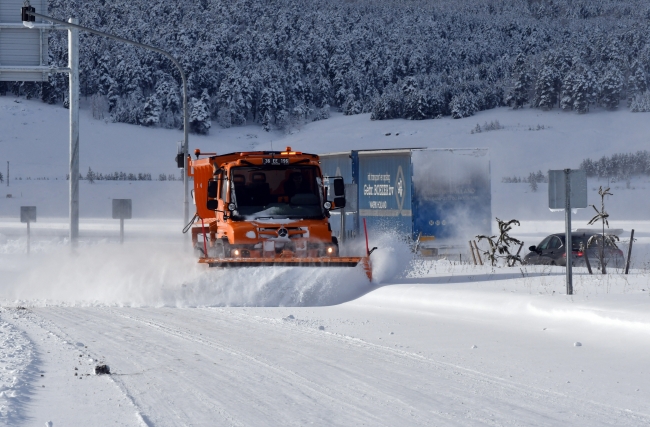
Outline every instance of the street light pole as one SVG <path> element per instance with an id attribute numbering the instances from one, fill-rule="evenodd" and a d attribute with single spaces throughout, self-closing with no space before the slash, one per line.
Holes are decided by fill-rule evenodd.
<path id="1" fill-rule="evenodd" d="M 79 25 L 75 22 L 67 22 L 31 11 L 25 12 L 32 16 L 38 17 L 62 25 L 70 30 L 73 29 L 85 31 L 146 49 L 159 53 L 167 58 L 176 66 L 180 73 L 183 86 L 183 108 L 184 140 L 183 144 L 184 166 L 184 224 L 187 224 L 189 220 L 189 183 L 187 170 L 188 166 L 188 138 L 189 120 L 187 100 L 187 82 L 185 74 L 179 62 L 169 53 L 161 49 L 148 45 L 140 43 L 89 28 Z M 74 73 L 73 69 L 70 73 Z"/>
<path id="2" fill-rule="evenodd" d="M 70 120 L 69 175 L 69 215 L 70 227 L 69 234 L 71 246 L 74 248 L 78 245 L 79 229 L 79 68 L 79 36 L 77 28 L 68 28 L 68 66 L 70 70 L 69 75 L 69 110 Z M 71 24 L 78 24 L 78 18 L 70 18 L 68 22 Z"/>

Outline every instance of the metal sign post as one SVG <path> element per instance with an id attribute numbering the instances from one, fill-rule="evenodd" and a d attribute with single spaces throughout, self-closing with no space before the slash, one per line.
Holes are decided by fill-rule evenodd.
<path id="1" fill-rule="evenodd" d="M 32 222 L 36 222 L 36 206 L 21 206 L 21 223 L 27 223 L 27 254 L 30 254 L 30 242 L 31 238 L 30 223 Z"/>
<path id="2" fill-rule="evenodd" d="M 549 208 L 552 210 L 565 210 L 565 248 L 566 270 L 566 289 L 567 295 L 573 295 L 572 276 L 572 257 L 573 253 L 572 246 L 571 223 L 571 209 L 587 208 L 587 185 L 586 172 L 583 170 L 577 170 L 565 169 L 563 170 L 549 170 Z"/>
<path id="3" fill-rule="evenodd" d="M 124 219 L 132 219 L 132 199 L 112 199 L 112 219 L 120 219 L 120 243 L 123 244 L 124 238 Z"/>
<path id="4" fill-rule="evenodd" d="M 566 266 L 566 289 L 567 295 L 573 295 L 572 276 L 572 251 L 571 226 L 571 197 L 565 197 L 565 244 Z M 570 177 L 571 169 L 564 169 L 565 177 L 565 195 L 571 195 L 571 181 Z"/>

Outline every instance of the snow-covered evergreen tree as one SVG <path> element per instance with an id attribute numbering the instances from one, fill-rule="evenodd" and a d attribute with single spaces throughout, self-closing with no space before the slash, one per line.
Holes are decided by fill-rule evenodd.
<path id="1" fill-rule="evenodd" d="M 143 108 L 142 117 L 140 121 L 142 125 L 147 126 L 157 126 L 160 122 L 160 117 L 161 109 L 160 104 L 155 94 L 148 97 Z"/>
<path id="2" fill-rule="evenodd" d="M 588 69 L 583 68 L 580 72 L 575 75 L 575 79 L 573 82 L 573 109 L 579 113 L 585 113 L 589 110 L 589 105 L 593 103 L 597 98 L 598 92 L 597 82 L 595 80 L 594 74 Z"/>
<path id="3" fill-rule="evenodd" d="M 362 111 L 362 107 L 359 101 L 357 101 L 353 93 L 349 93 L 346 100 L 342 106 L 342 110 L 345 115 L 351 115 L 360 114 Z"/>
<path id="4" fill-rule="evenodd" d="M 552 65 L 544 65 L 536 79 L 535 88 L 535 106 L 545 110 L 550 110 L 558 103 L 559 95 L 559 74 Z"/>
<path id="5" fill-rule="evenodd" d="M 611 66 L 606 71 L 600 83 L 600 103 L 604 108 L 612 110 L 617 108 L 619 104 L 623 85 L 623 77 L 621 72 L 616 67 Z"/>
<path id="6" fill-rule="evenodd" d="M 85 177 L 85 178 L 88 182 L 92 184 L 95 182 L 96 176 L 95 172 L 89 167 L 88 171 Z"/>
<path id="7" fill-rule="evenodd" d="M 476 98 L 473 94 L 466 92 L 462 92 L 452 98 L 450 103 L 451 113 L 452 118 L 456 119 L 468 117 L 472 116 L 477 110 L 476 103 Z"/>
<path id="8" fill-rule="evenodd" d="M 575 98 L 574 87 L 577 81 L 577 77 L 573 71 L 569 71 L 564 77 L 562 81 L 562 89 L 560 103 L 560 108 L 564 110 L 569 110 L 573 109 L 574 103 Z"/>
<path id="9" fill-rule="evenodd" d="M 627 90 L 627 94 L 628 106 L 631 106 L 632 101 L 634 100 L 636 96 L 645 92 L 648 88 L 647 81 L 647 77 L 645 72 L 643 68 L 636 60 L 632 65 L 628 79 Z"/>
<path id="10" fill-rule="evenodd" d="M 650 112 L 650 92 L 647 91 L 642 93 L 636 94 L 632 100 L 629 107 L 631 112 Z"/>
<path id="11" fill-rule="evenodd" d="M 199 134 L 208 134 L 211 127 L 210 115 L 208 110 L 207 103 L 209 100 L 207 89 L 204 89 L 200 98 L 191 98 L 191 106 L 189 119 L 190 131 Z"/>
<path id="12" fill-rule="evenodd" d="M 259 116 L 259 120 L 263 127 L 266 132 L 270 131 L 271 127 L 272 120 L 274 113 L 273 98 L 273 94 L 270 88 L 266 87 L 262 91 L 258 112 Z"/>
<path id="13" fill-rule="evenodd" d="M 529 100 L 529 93 L 532 80 L 529 74 L 526 70 L 522 70 L 522 71 L 518 73 L 515 79 L 513 88 L 509 94 L 506 99 L 506 103 L 516 109 L 523 107 Z"/>
<path id="14" fill-rule="evenodd" d="M 419 88 L 419 84 L 414 77 L 407 77 L 404 81 L 401 89 L 404 101 L 404 118 L 412 120 L 421 120 L 427 118 L 429 111 L 428 101 L 424 93 Z"/>

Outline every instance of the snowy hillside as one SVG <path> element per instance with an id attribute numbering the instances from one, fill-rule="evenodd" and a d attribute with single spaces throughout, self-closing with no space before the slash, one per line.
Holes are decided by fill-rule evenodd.
<path id="1" fill-rule="evenodd" d="M 600 111 L 585 115 L 559 111 L 519 110 L 500 108 L 479 113 L 475 117 L 459 120 L 447 118 L 423 121 L 400 120 L 370 121 L 366 115 L 347 116 L 336 114 L 328 120 L 309 123 L 290 133 L 279 131 L 265 132 L 258 124 L 224 129 L 215 126 L 210 135 L 190 135 L 190 148 L 223 153 L 244 150 L 280 150 L 288 146 L 305 152 L 324 153 L 356 149 L 413 147 L 448 148 L 489 147 L 492 169 L 493 213 L 501 218 L 562 220 L 561 215 L 547 210 L 547 187 L 542 183 L 534 194 L 526 183 L 506 184 L 501 180 L 512 175 L 527 177 L 529 173 L 551 169 L 578 168 L 585 158 L 596 159 L 618 153 L 631 153 L 649 148 L 650 123 L 643 113 Z M 182 185 L 180 181 L 156 181 L 160 174 L 181 176 L 173 161 L 183 132 L 94 120 L 87 104 L 81 111 L 80 171 L 85 175 L 90 167 L 95 173 L 149 173 L 154 181 L 97 181 L 93 184 L 81 182 L 81 217 L 105 217 L 110 215 L 110 198 L 134 198 L 136 217 L 182 217 Z M 67 217 L 66 181 L 68 152 L 68 111 L 62 108 L 11 97 L 0 97 L 0 124 L 4 132 L 0 136 L 0 162 L 11 161 L 11 187 L 0 187 L 0 195 L 12 194 L 12 199 L 1 199 L 0 217 L 15 217 L 21 205 L 38 205 L 42 216 Z M 650 198 L 641 196 L 650 190 L 650 176 L 633 178 L 629 189 L 626 182 L 610 182 L 614 195 L 607 207 L 613 221 L 649 219 Z M 590 179 L 589 184 L 589 204 L 598 203 L 598 186 L 608 184 L 607 180 Z M 497 121 L 503 129 L 473 133 L 474 127 Z M 585 222 L 593 216 L 589 210 L 581 210 L 574 219 Z"/>

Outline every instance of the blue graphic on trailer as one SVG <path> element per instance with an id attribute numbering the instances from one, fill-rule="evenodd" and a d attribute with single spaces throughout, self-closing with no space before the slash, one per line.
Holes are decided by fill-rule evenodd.
<path id="1" fill-rule="evenodd" d="M 401 234 L 412 234 L 412 209 L 411 204 L 412 198 L 410 150 L 385 150 L 359 152 L 359 216 L 365 218 L 370 228 L 382 231 L 396 231 Z"/>

